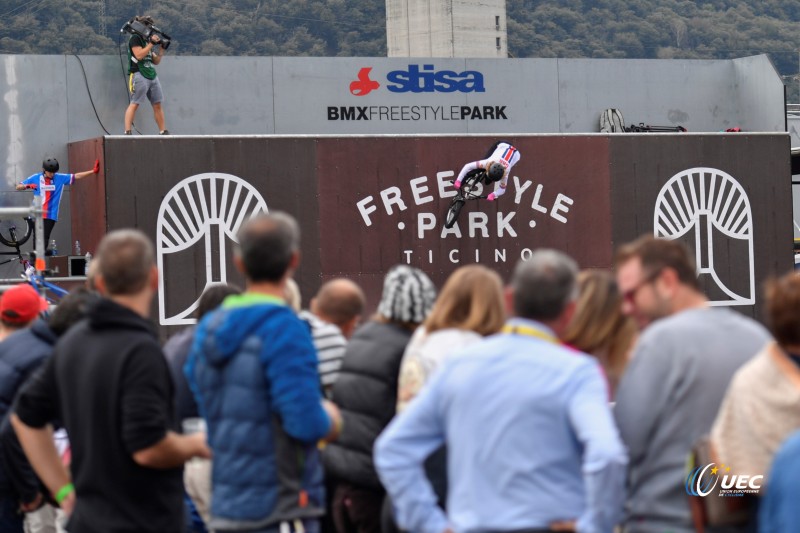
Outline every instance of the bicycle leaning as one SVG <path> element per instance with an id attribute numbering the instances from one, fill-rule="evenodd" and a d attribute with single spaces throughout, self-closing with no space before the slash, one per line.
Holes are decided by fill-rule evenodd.
<path id="1" fill-rule="evenodd" d="M 463 207 L 467 200 L 487 199 L 487 195 L 477 194 L 483 191 L 484 184 L 488 181 L 485 169 L 477 169 L 467 174 L 456 194 L 451 201 L 445 214 L 444 226 L 449 229 L 454 226 Z"/>
<path id="2" fill-rule="evenodd" d="M 43 275 L 38 273 L 30 261 L 23 256 L 20 247 L 26 243 L 34 233 L 34 221 L 32 217 L 7 217 L 0 220 L 0 242 L 14 251 L 0 252 L 0 256 L 5 255 L 14 256 L 9 259 L 0 261 L 0 265 L 18 261 L 22 270 L 21 276 L 25 282 L 30 284 L 41 296 L 45 297 L 50 304 L 56 304 L 60 298 L 68 294 L 67 290 L 47 281 Z"/>

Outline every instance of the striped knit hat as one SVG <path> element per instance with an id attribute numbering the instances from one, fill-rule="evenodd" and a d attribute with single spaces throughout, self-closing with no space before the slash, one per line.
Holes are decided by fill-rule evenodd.
<path id="1" fill-rule="evenodd" d="M 433 284 L 426 274 L 419 269 L 404 265 L 397 265 L 388 272 L 384 280 L 383 293 L 377 312 L 389 320 L 414 323 L 422 323 L 430 312 L 436 297 L 436 291 Z"/>

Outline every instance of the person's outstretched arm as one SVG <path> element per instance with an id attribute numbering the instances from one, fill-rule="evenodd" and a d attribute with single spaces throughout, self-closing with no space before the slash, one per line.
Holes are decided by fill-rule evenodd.
<path id="1" fill-rule="evenodd" d="M 498 198 L 503 195 L 506 191 L 507 181 L 507 173 L 506 176 L 500 181 L 496 183 L 495 190 L 487 196 L 487 200 L 492 201 Z"/>
<path id="2" fill-rule="evenodd" d="M 87 171 L 74 174 L 74 179 L 81 179 L 89 176 L 98 174 L 100 169 L 100 164 L 99 159 L 97 159 L 93 168 Z"/>
<path id="3" fill-rule="evenodd" d="M 39 179 L 41 175 L 39 174 L 35 174 L 16 184 L 15 189 L 18 191 L 29 189 L 35 189 L 38 185 Z"/>

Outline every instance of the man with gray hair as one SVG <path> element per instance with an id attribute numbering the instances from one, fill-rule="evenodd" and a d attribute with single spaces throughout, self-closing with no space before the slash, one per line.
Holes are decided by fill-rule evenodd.
<path id="1" fill-rule="evenodd" d="M 284 300 L 286 284 L 299 264 L 300 233 L 296 220 L 284 213 L 274 213 L 250 219 L 239 233 L 233 262 L 246 278 L 246 290 L 243 294 L 226 297 L 221 307 L 211 312 L 198 324 L 192 348 L 184 370 L 201 412 L 207 420 L 209 443 L 213 451 L 211 513 L 209 528 L 218 532 L 233 531 L 283 532 L 319 531 L 319 519 L 324 513 L 324 490 L 317 442 L 337 436 L 342 421 L 334 405 L 322 400 L 315 351 L 309 330 Z"/>
<path id="2" fill-rule="evenodd" d="M 426 533 L 478 531 L 580 531 L 604 533 L 612 531 L 622 511 L 626 455 L 610 413 L 607 387 L 597 360 L 562 346 L 558 338 L 570 320 L 575 307 L 577 265 L 570 257 L 553 250 L 539 250 L 517 265 L 507 295 L 513 315 L 501 332 L 450 358 L 410 406 L 392 422 L 375 444 L 375 465 L 394 504 L 396 520 L 401 529 Z M 448 471 L 449 490 L 446 515 L 436 504 L 436 497 L 424 474 L 423 464 L 426 458 L 443 444 L 447 444 L 449 464 L 459 466 Z"/>

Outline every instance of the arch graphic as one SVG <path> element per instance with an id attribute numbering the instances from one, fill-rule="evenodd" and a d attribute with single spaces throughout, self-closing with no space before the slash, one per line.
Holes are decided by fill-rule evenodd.
<path id="1" fill-rule="evenodd" d="M 662 188 L 657 197 L 654 212 L 654 235 L 659 238 L 678 239 L 684 237 L 693 229 L 698 276 L 705 274 L 710 276 L 728 299 L 709 300 L 711 306 L 754 305 L 755 299 L 753 220 L 749 199 L 740 183 L 724 171 L 707 167 L 698 167 L 683 171 L 673 176 Z M 714 230 L 731 239 L 747 242 L 748 253 L 747 262 L 749 281 L 749 290 L 747 294 L 739 294 L 730 288 L 721 279 L 714 264 Z M 732 256 L 729 260 L 739 260 Z"/>
<path id="2" fill-rule="evenodd" d="M 164 256 L 186 250 L 203 240 L 205 247 L 205 288 L 216 283 L 227 282 L 226 247 L 226 237 L 237 243 L 236 235 L 243 222 L 255 216 L 268 212 L 267 204 L 257 190 L 243 179 L 233 175 L 213 172 L 200 174 L 183 179 L 171 189 L 163 199 L 158 214 L 156 247 L 159 272 L 159 320 L 161 325 L 177 325 L 192 324 L 196 321 L 191 315 L 198 305 L 199 295 L 191 305 L 173 316 L 166 317 L 164 277 Z M 213 237 L 218 238 L 220 253 L 215 257 L 211 254 Z M 220 279 L 214 281 L 213 274 L 215 265 Z"/>

